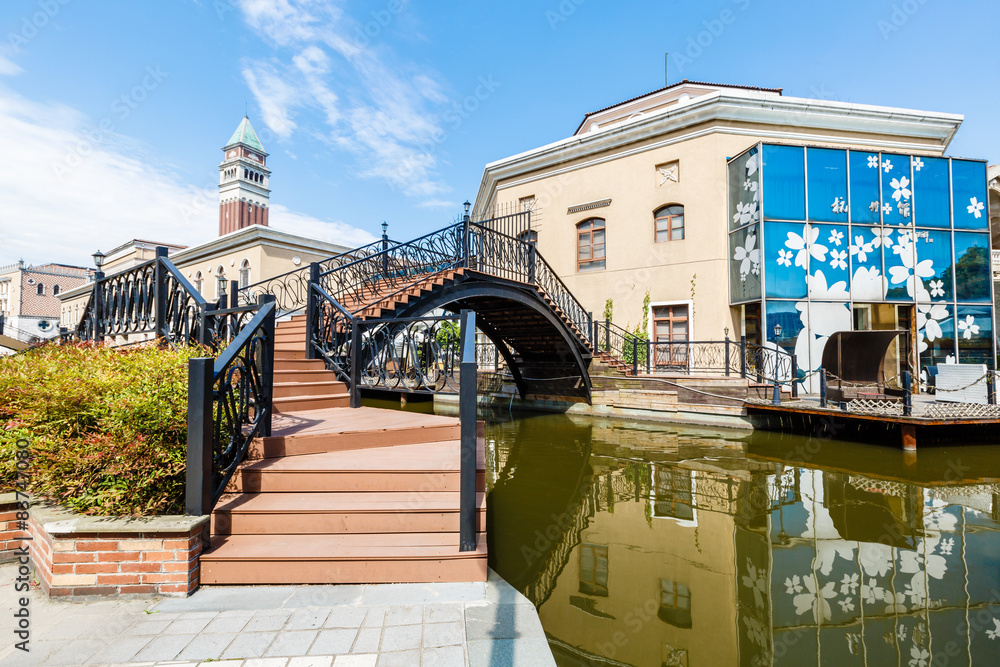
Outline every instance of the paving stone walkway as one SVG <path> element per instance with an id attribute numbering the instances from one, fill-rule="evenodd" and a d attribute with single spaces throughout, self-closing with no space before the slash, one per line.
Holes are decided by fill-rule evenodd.
<path id="1" fill-rule="evenodd" d="M 555 664 L 536 613 L 530 602 L 492 572 L 487 583 L 313 586 L 203 587 L 190 598 L 71 602 L 49 599 L 39 591 L 30 591 L 30 654 L 14 649 L 13 614 L 23 593 L 15 592 L 16 565 L 2 564 L 0 568 L 0 603 L 4 642 L 0 647 L 0 667 L 42 665 L 219 665 L 229 667 L 340 667 L 425 666 L 550 667 Z"/>

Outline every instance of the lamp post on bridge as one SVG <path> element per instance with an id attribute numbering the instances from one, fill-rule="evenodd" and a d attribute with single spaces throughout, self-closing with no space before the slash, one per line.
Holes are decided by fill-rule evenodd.
<path id="1" fill-rule="evenodd" d="M 94 276 L 94 315 L 94 327 L 93 332 L 94 340 L 99 341 L 103 339 L 104 331 L 103 323 L 104 313 L 103 295 L 100 281 L 104 279 L 105 275 L 102 269 L 107 256 L 98 249 L 92 256 L 96 269 Z"/>
<path id="2" fill-rule="evenodd" d="M 471 204 L 467 199 L 462 206 L 464 206 L 463 227 L 463 251 L 464 267 L 469 269 L 470 253 L 470 217 L 469 213 Z"/>
<path id="3" fill-rule="evenodd" d="M 773 386 L 772 405 L 781 405 L 780 392 L 780 388 L 778 376 L 779 368 L 779 342 L 782 332 L 782 328 L 780 322 L 775 324 L 773 331 L 774 335 L 775 352 L 774 369 Z"/>

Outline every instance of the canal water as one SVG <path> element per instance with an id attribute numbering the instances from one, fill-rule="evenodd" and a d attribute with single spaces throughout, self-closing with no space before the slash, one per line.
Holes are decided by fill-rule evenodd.
<path id="1" fill-rule="evenodd" d="M 763 433 L 686 428 L 561 415 L 498 415 L 487 417 L 488 532 L 491 567 L 535 603 L 558 665 L 709 666 L 1000 665 L 1000 446 L 920 450 L 915 457 L 892 448 Z"/>

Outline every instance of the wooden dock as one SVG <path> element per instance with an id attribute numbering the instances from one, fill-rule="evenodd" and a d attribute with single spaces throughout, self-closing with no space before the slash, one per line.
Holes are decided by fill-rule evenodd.
<path id="1" fill-rule="evenodd" d="M 918 445 L 977 444 L 1000 444 L 1000 413 L 995 406 L 984 406 L 980 409 L 962 409 L 961 404 L 956 404 L 951 416 L 947 407 L 927 409 L 910 416 L 877 411 L 845 410 L 838 407 L 820 407 L 818 401 L 789 401 L 777 406 L 761 402 L 746 402 L 744 407 L 755 429 L 784 432 L 800 435 L 870 443 L 898 445 L 907 451 L 915 451 Z M 924 406 L 937 405 L 927 401 Z"/>

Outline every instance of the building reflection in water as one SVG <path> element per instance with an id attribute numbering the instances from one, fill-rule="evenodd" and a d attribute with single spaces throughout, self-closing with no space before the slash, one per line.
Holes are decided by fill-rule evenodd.
<path id="1" fill-rule="evenodd" d="M 1000 485 L 984 482 L 943 485 L 926 479 L 919 485 L 879 476 L 809 467 L 756 456 L 752 445 L 727 434 L 691 431 L 675 432 L 558 417 L 539 417 L 492 425 L 487 429 L 491 493 L 489 504 L 492 566 L 535 603 L 559 665 L 701 666 L 706 665 L 1000 665 L 1000 537 L 997 517 Z"/>

